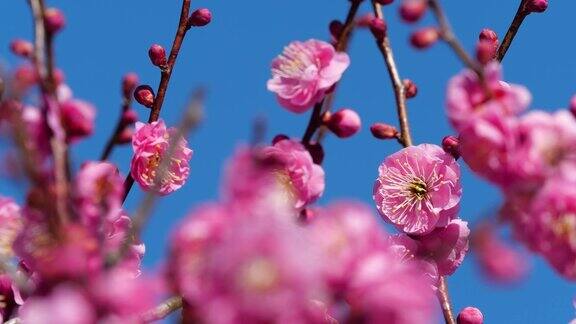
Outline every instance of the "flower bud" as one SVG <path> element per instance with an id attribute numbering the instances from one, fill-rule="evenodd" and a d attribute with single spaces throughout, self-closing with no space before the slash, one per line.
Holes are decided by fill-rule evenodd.
<path id="1" fill-rule="evenodd" d="M 329 27 L 330 34 L 335 38 L 338 39 L 340 36 L 343 30 L 343 23 L 338 20 L 334 20 L 330 22 Z"/>
<path id="2" fill-rule="evenodd" d="M 544 12 L 547 9 L 548 5 L 548 0 L 530 0 L 526 2 L 525 6 L 525 10 L 529 13 L 535 12 L 538 13 Z"/>
<path id="3" fill-rule="evenodd" d="M 414 32 L 411 36 L 410 41 L 413 46 L 418 49 L 425 49 L 429 47 L 435 43 L 439 38 L 439 32 L 437 28 L 433 27 L 426 27 L 421 29 Z"/>
<path id="4" fill-rule="evenodd" d="M 128 73 L 123 77 L 122 82 L 122 93 L 125 98 L 127 98 L 131 95 L 138 84 L 139 83 L 139 79 L 137 74 L 133 73 Z"/>
<path id="5" fill-rule="evenodd" d="M 314 163 L 319 165 L 322 164 L 325 155 L 324 150 L 321 144 L 317 142 L 311 142 L 309 143 L 305 143 L 304 145 L 310 154 Z"/>
<path id="6" fill-rule="evenodd" d="M 115 140 L 116 143 L 119 144 L 126 144 L 131 142 L 132 141 L 132 137 L 134 133 L 133 129 L 129 128 L 130 127 L 125 127 L 117 136 Z"/>
<path id="7" fill-rule="evenodd" d="M 287 135 L 283 134 L 277 134 L 272 140 L 272 145 L 274 145 L 279 142 L 283 140 L 289 139 L 289 137 Z"/>
<path id="8" fill-rule="evenodd" d="M 390 139 L 397 138 L 399 134 L 398 130 L 394 127 L 394 126 L 382 123 L 374 123 L 370 128 L 370 130 L 373 136 L 378 139 Z"/>
<path id="9" fill-rule="evenodd" d="M 498 44 L 499 40 L 497 34 L 492 30 L 488 28 L 486 28 L 482 30 L 479 35 L 479 40 L 484 41 L 489 41 L 493 43 Z"/>
<path id="10" fill-rule="evenodd" d="M 354 110 L 348 109 L 341 109 L 330 116 L 327 126 L 334 134 L 340 138 L 346 138 L 356 134 L 359 130 L 361 126 L 361 120 L 358 114 Z"/>
<path id="11" fill-rule="evenodd" d="M 167 63 L 166 53 L 165 49 L 161 46 L 157 44 L 153 44 L 149 49 L 148 54 L 151 61 L 153 65 L 160 67 L 165 66 Z"/>
<path id="12" fill-rule="evenodd" d="M 60 31 L 65 25 L 65 18 L 63 14 L 59 9 L 53 8 L 49 8 L 45 10 L 44 16 L 45 28 L 48 33 L 54 34 Z"/>
<path id="13" fill-rule="evenodd" d="M 399 11 L 401 17 L 404 21 L 408 23 L 412 23 L 416 22 L 422 18 L 427 9 L 427 1 L 423 0 L 404 0 L 400 6 Z"/>
<path id="14" fill-rule="evenodd" d="M 370 28 L 371 23 L 374 18 L 375 18 L 374 14 L 370 13 L 366 13 L 357 19 L 356 22 L 357 27 L 364 28 Z"/>
<path id="15" fill-rule="evenodd" d="M 212 18 L 212 15 L 209 9 L 205 8 L 201 8 L 194 11 L 191 15 L 188 20 L 188 26 L 189 28 L 193 26 L 195 27 L 199 27 L 204 26 L 210 23 Z"/>
<path id="16" fill-rule="evenodd" d="M 153 107 L 155 97 L 153 89 L 148 85 L 139 85 L 134 91 L 134 97 L 137 102 L 146 107 L 151 108 Z"/>
<path id="17" fill-rule="evenodd" d="M 442 141 L 442 148 L 443 148 L 445 152 L 450 154 L 456 159 L 460 158 L 459 145 L 459 139 L 453 136 L 445 136 Z"/>
<path id="18" fill-rule="evenodd" d="M 474 307 L 465 307 L 458 315 L 457 320 L 457 324 L 482 324 L 483 322 L 483 315 L 479 309 Z"/>
<path id="19" fill-rule="evenodd" d="M 32 56 L 33 50 L 33 44 L 25 40 L 19 39 L 17 39 L 12 41 L 10 45 L 10 49 L 12 52 L 14 54 L 21 57 L 28 58 Z"/>
<path id="20" fill-rule="evenodd" d="M 405 79 L 403 80 L 403 84 L 405 91 L 405 97 L 409 99 L 414 97 L 417 95 L 418 89 L 415 83 L 409 79 Z"/>
<path id="21" fill-rule="evenodd" d="M 370 23 L 370 30 L 374 36 L 378 41 L 382 41 L 385 36 L 387 30 L 387 26 L 384 20 L 379 18 L 374 18 Z"/>
<path id="22" fill-rule="evenodd" d="M 492 43 L 488 41 L 482 40 L 477 43 L 476 50 L 476 57 L 478 61 L 479 62 L 484 65 L 488 63 L 494 59 L 497 53 L 497 47 L 495 47 Z"/>
<path id="23" fill-rule="evenodd" d="M 138 122 L 138 115 L 133 109 L 129 109 L 123 112 L 121 121 L 123 125 L 129 125 L 134 124 L 137 120 Z"/>

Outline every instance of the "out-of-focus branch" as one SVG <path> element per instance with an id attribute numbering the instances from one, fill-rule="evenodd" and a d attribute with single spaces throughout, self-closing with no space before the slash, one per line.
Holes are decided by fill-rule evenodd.
<path id="1" fill-rule="evenodd" d="M 440 302 L 444 318 L 446 324 L 456 324 L 452 311 L 451 306 L 450 300 L 448 292 L 448 289 L 445 277 L 441 277 L 439 285 L 437 294 Z"/>
<path id="2" fill-rule="evenodd" d="M 413 145 L 411 137 L 406 104 L 405 88 L 399 74 L 395 61 L 389 38 L 386 32 L 381 39 L 376 38 L 377 45 L 385 61 L 391 82 L 393 86 L 396 100 L 397 113 L 401 130 L 400 135 L 400 140 L 405 147 Z M 375 2 L 372 2 L 375 16 L 380 19 L 384 19 L 381 5 Z"/>
<path id="3" fill-rule="evenodd" d="M 147 323 L 157 321 L 163 319 L 183 306 L 183 302 L 181 297 L 177 296 L 170 298 L 159 305 L 153 309 L 143 314 L 141 318 L 143 322 Z"/>

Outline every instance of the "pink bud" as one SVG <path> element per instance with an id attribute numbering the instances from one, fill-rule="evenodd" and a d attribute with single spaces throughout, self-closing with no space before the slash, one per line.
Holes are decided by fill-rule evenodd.
<path id="1" fill-rule="evenodd" d="M 457 324 L 482 324 L 483 322 L 483 315 L 479 309 L 474 307 L 465 307 L 459 314 L 457 318 Z"/>
<path id="2" fill-rule="evenodd" d="M 423 0 L 404 0 L 401 5 L 399 11 L 401 17 L 404 21 L 408 23 L 412 23 L 416 22 L 422 18 L 427 9 L 427 1 Z"/>
<path id="3" fill-rule="evenodd" d="M 289 137 L 287 135 L 283 134 L 277 134 L 272 140 L 272 145 L 274 145 L 279 142 L 283 140 L 289 139 Z"/>
<path id="4" fill-rule="evenodd" d="M 339 20 L 334 20 L 330 22 L 329 27 L 330 34 L 335 38 L 338 39 L 340 36 L 342 32 L 344 26 L 343 25 Z"/>
<path id="5" fill-rule="evenodd" d="M 93 131 L 96 110 L 92 105 L 86 102 L 78 100 L 69 100 L 60 104 L 60 110 L 62 126 L 65 129 L 68 140 L 72 141 L 91 135 Z"/>
<path id="6" fill-rule="evenodd" d="M 459 145 L 459 139 L 453 136 L 445 136 L 442 141 L 442 148 L 443 148 L 445 152 L 450 154 L 456 159 L 460 158 Z"/>
<path id="7" fill-rule="evenodd" d="M 340 138 L 346 138 L 351 136 L 358 132 L 361 126 L 361 120 L 358 114 L 354 110 L 348 109 L 342 109 L 332 114 L 328 122 L 327 126 L 334 134 Z"/>
<path id="8" fill-rule="evenodd" d="M 131 142 L 134 131 L 131 128 L 127 127 L 126 127 L 117 135 L 116 139 L 116 143 L 121 144 L 126 144 Z"/>
<path id="9" fill-rule="evenodd" d="M 370 24 L 370 29 L 375 38 L 379 41 L 382 41 L 385 36 L 387 30 L 387 26 L 384 20 L 379 18 L 373 18 Z"/>
<path id="10" fill-rule="evenodd" d="M 398 130 L 394 127 L 394 126 L 382 123 L 374 123 L 370 128 L 370 130 L 373 136 L 378 139 L 389 139 L 396 138 L 399 134 Z"/>
<path id="11" fill-rule="evenodd" d="M 46 31 L 52 34 L 59 32 L 65 25 L 65 18 L 63 14 L 59 9 L 53 8 L 46 9 L 44 14 L 45 24 Z"/>
<path id="12" fill-rule="evenodd" d="M 569 108 L 570 111 L 576 119 L 576 95 L 574 95 L 571 99 L 570 101 Z"/>
<path id="13" fill-rule="evenodd" d="M 139 85 L 134 91 L 134 97 L 137 102 L 146 107 L 150 108 L 153 106 L 155 97 L 153 89 L 148 85 Z"/>
<path id="14" fill-rule="evenodd" d="M 368 13 L 361 16 L 361 17 L 356 20 L 356 23 L 357 27 L 364 28 L 369 28 L 373 19 L 375 18 L 374 14 L 370 13 Z"/>
<path id="15" fill-rule="evenodd" d="M 33 50 L 33 44 L 25 40 L 19 39 L 15 39 L 17 40 L 12 41 L 10 45 L 10 50 L 16 55 L 21 57 L 28 58 L 32 56 Z"/>
<path id="16" fill-rule="evenodd" d="M 421 29 L 414 32 L 411 36 L 410 41 L 413 46 L 418 49 L 425 49 L 429 47 L 435 43 L 439 38 L 439 33 L 437 28 L 433 27 L 426 27 Z"/>
<path id="17" fill-rule="evenodd" d="M 497 34 L 492 30 L 488 28 L 486 28 L 482 30 L 479 35 L 479 40 L 488 41 L 498 44 L 499 40 Z"/>
<path id="18" fill-rule="evenodd" d="M 403 82 L 404 87 L 405 91 L 405 97 L 409 99 L 414 97 L 417 95 L 418 89 L 416 85 L 412 80 L 408 79 L 404 79 Z"/>
<path id="19" fill-rule="evenodd" d="M 129 109 L 125 111 L 124 111 L 122 115 L 122 124 L 125 125 L 129 125 L 134 124 L 137 120 L 138 122 L 138 115 L 133 109 Z"/>
<path id="20" fill-rule="evenodd" d="M 123 77 L 122 82 L 122 93 L 124 97 L 128 98 L 132 93 L 138 84 L 139 83 L 139 79 L 137 74 L 133 73 L 128 73 Z"/>
<path id="21" fill-rule="evenodd" d="M 525 6 L 525 10 L 529 13 L 534 12 L 539 13 L 543 12 L 547 9 L 548 5 L 548 0 L 528 0 Z"/>
<path id="22" fill-rule="evenodd" d="M 477 43 L 476 50 L 476 57 L 479 62 L 484 65 L 488 63 L 494 59 L 497 53 L 497 47 L 494 46 L 490 41 L 482 40 Z"/>
<path id="23" fill-rule="evenodd" d="M 322 164 L 325 155 L 324 150 L 321 144 L 317 142 L 312 142 L 310 143 L 305 143 L 304 145 L 310 154 L 314 163 L 317 164 Z"/>
<path id="24" fill-rule="evenodd" d="M 151 61 L 153 65 L 160 67 L 165 66 L 167 63 L 166 53 L 165 49 L 161 46 L 157 44 L 153 44 L 149 49 L 148 54 Z"/>
<path id="25" fill-rule="evenodd" d="M 191 26 L 198 27 L 204 26 L 210 23 L 212 18 L 212 15 L 209 9 L 205 8 L 201 8 L 194 11 L 191 15 L 188 21 L 188 26 L 191 27 Z"/>
<path id="26" fill-rule="evenodd" d="M 393 3 L 394 0 L 377 0 L 373 1 L 381 5 L 387 5 Z"/>

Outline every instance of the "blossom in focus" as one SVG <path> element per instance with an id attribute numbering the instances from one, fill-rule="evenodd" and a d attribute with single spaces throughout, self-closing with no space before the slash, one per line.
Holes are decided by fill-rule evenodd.
<path id="1" fill-rule="evenodd" d="M 393 224 L 402 231 L 409 234 L 422 235 L 430 232 L 436 228 L 445 226 L 457 215 L 462 190 L 460 182 L 460 170 L 458 165 L 451 155 L 443 151 L 441 147 L 429 144 L 408 147 L 387 157 L 379 168 L 379 175 L 374 186 L 373 197 L 379 212 L 386 221 Z"/>
<path id="2" fill-rule="evenodd" d="M 311 39 L 304 42 L 294 41 L 284 48 L 284 52 L 272 61 L 272 77 L 267 84 L 268 90 L 275 93 L 280 104 L 287 109 L 296 113 L 303 113 L 322 99 L 326 93 L 340 78 L 350 63 L 347 53 L 337 52 L 331 44 L 319 40 Z"/>
<path id="3" fill-rule="evenodd" d="M 163 119 L 149 124 L 137 122 L 135 126 L 135 132 L 132 139 L 132 145 L 134 153 L 131 163 L 131 175 L 139 184 L 145 190 L 155 190 L 161 195 L 166 195 L 177 190 L 184 185 L 189 175 L 190 170 L 189 166 L 189 162 L 192 156 L 192 150 L 187 147 L 187 141 L 183 138 L 179 139 L 172 156 L 168 157 L 164 156 L 170 145 L 171 137 L 176 135 L 176 128 L 167 129 Z M 164 158 L 170 158 L 170 162 L 166 163 L 167 167 L 164 173 L 160 175 L 160 179 L 156 179 L 158 169 Z"/>
<path id="4" fill-rule="evenodd" d="M 14 253 L 12 249 L 12 246 L 17 236 L 23 227 L 23 221 L 21 215 L 20 207 L 11 199 L 6 197 L 0 196 L 0 256 L 5 259 L 12 257 Z"/>
<path id="5" fill-rule="evenodd" d="M 276 161 L 280 161 L 282 166 L 273 171 L 277 179 L 283 187 L 286 194 L 293 203 L 295 208 L 301 208 L 317 200 L 323 193 L 325 186 L 325 179 L 324 171 L 321 166 L 314 163 L 310 154 L 303 145 L 296 141 L 287 139 L 276 142 L 273 146 L 263 147 L 262 154 L 267 158 Z"/>
<path id="6" fill-rule="evenodd" d="M 480 81 L 474 71 L 467 70 L 456 76 L 451 79 L 448 85 L 446 97 L 446 111 L 450 122 L 457 131 L 462 131 L 468 126 L 475 123 L 477 119 L 489 115 L 495 115 L 501 117 L 508 116 L 512 116 L 522 111 L 527 108 L 531 100 L 531 96 L 528 90 L 522 86 L 507 83 L 502 81 L 502 75 L 500 65 L 496 63 L 491 63 L 485 67 L 485 86 Z"/>

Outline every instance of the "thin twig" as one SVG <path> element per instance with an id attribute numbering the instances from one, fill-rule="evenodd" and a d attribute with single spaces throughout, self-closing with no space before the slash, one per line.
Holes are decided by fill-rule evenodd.
<path id="1" fill-rule="evenodd" d="M 400 135 L 401 143 L 406 147 L 412 145 L 409 122 L 408 120 L 406 103 L 405 88 L 399 74 L 395 61 L 389 38 L 386 33 L 382 39 L 383 40 L 376 40 L 377 45 L 384 58 L 392 85 L 393 85 L 396 101 L 397 113 L 401 130 Z M 384 19 L 381 5 L 373 1 L 373 9 L 374 13 L 377 18 Z"/>
<path id="2" fill-rule="evenodd" d="M 130 93 L 125 95 L 123 95 L 121 113 L 114 130 L 107 142 L 103 151 L 101 155 L 100 160 L 104 161 L 104 160 L 108 159 L 118 141 L 117 141 L 121 133 L 127 126 L 125 122 L 123 117 L 125 112 L 126 112 L 130 109 L 131 99 Z"/>
<path id="3" fill-rule="evenodd" d="M 331 110 L 334 97 L 338 84 L 337 82 L 331 92 L 326 95 L 322 101 L 316 104 L 313 110 L 304 134 L 301 141 L 306 144 L 310 142 L 316 130 L 320 129 L 317 140 L 318 142 L 323 138 L 322 115 L 326 112 Z M 351 0 L 349 9 L 341 32 L 335 45 L 336 51 L 343 52 L 347 50 L 349 43 L 355 24 L 355 19 L 361 4 L 363 0 Z"/>
<path id="4" fill-rule="evenodd" d="M 444 318 L 446 324 L 456 324 L 452 311 L 451 306 L 448 290 L 447 283 L 445 277 L 440 277 L 440 281 L 437 294 L 440 302 Z"/>
<path id="5" fill-rule="evenodd" d="M 191 0 L 183 0 L 179 22 L 177 30 L 166 66 L 161 68 L 161 78 L 150 114 L 148 120 L 149 124 L 158 120 L 162 107 L 173 70 L 182 44 L 189 27 L 188 26 L 188 22 Z M 124 200 L 126 199 L 134 183 L 134 180 L 129 172 L 124 183 Z"/>
<path id="6" fill-rule="evenodd" d="M 469 55 L 455 35 L 443 10 L 438 0 L 429 0 L 428 2 L 431 9 L 439 25 L 440 36 L 452 49 L 459 58 L 466 66 L 472 70 L 483 80 L 483 71 L 481 66 Z"/>
<path id="7" fill-rule="evenodd" d="M 505 56 L 510 46 L 520 27 L 524 20 L 528 16 L 528 12 L 525 9 L 526 0 L 522 0 L 520 3 L 516 13 L 513 19 L 497 52 L 497 60 L 501 62 Z"/>
<path id="8" fill-rule="evenodd" d="M 146 323 L 157 321 L 163 319 L 183 306 L 183 302 L 182 298 L 178 296 L 174 296 L 165 301 L 153 309 L 145 313 L 141 317 L 142 321 Z"/>

